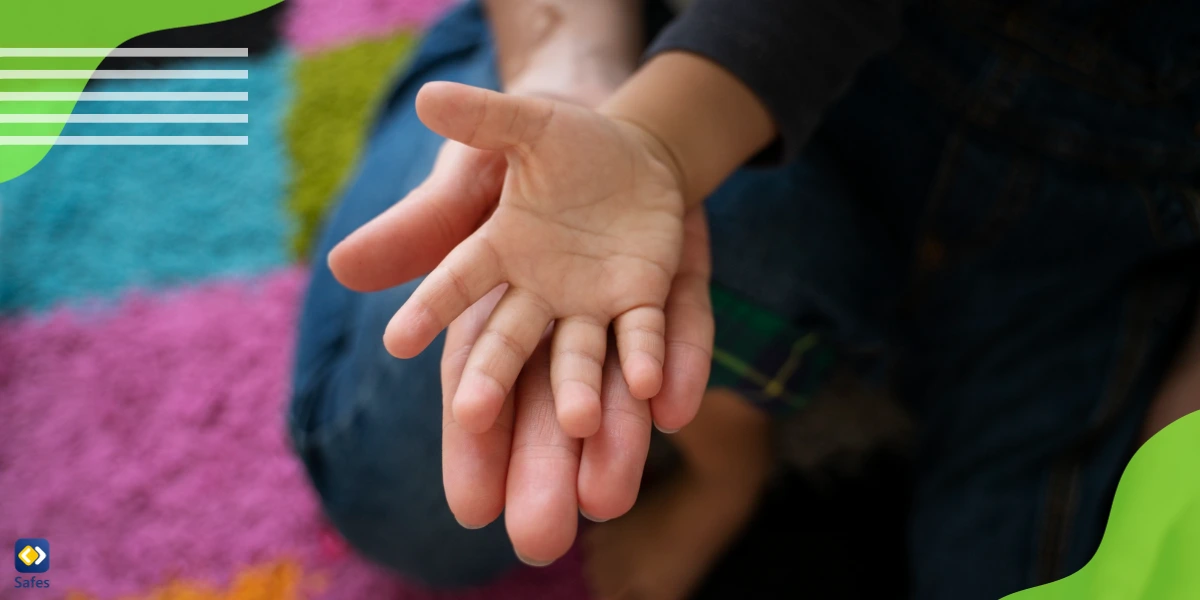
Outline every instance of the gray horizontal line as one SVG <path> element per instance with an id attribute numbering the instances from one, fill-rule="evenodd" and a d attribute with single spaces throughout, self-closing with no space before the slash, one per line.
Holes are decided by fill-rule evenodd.
<path id="1" fill-rule="evenodd" d="M 235 58 L 248 56 L 248 48 L 118 48 L 114 49 L 100 48 L 0 48 L 0 57 L 133 57 L 156 58 L 199 57 Z"/>
<path id="2" fill-rule="evenodd" d="M 248 101 L 248 92 L 80 92 L 0 92 L 0 101 L 164 101 Z"/>
<path id="3" fill-rule="evenodd" d="M 248 123 L 248 114 L 132 114 L 126 113 L 104 114 L 10 114 L 0 113 L 0 123 L 103 123 L 118 124 L 141 123 Z"/>
<path id="4" fill-rule="evenodd" d="M 115 146 L 121 145 L 154 146 L 204 146 L 227 145 L 249 145 L 249 136 L 0 136 L 0 146 L 41 146 L 64 145 L 92 145 Z"/>
<path id="5" fill-rule="evenodd" d="M 105 79 L 109 80 L 138 79 L 164 80 L 171 79 L 248 79 L 248 71 L 244 70 L 97 70 L 93 71 L 83 70 L 0 70 L 0 79 L 19 79 L 23 80 L 42 79 L 68 80 L 85 79 Z"/>

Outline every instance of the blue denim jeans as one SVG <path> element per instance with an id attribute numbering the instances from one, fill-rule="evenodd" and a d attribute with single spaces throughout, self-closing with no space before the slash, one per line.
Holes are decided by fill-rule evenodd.
<path id="1" fill-rule="evenodd" d="M 914 597 L 922 599 L 990 599 L 1066 575 L 1084 565 L 1099 544 L 1113 490 L 1133 447 L 1141 419 L 1184 328 L 1200 270 L 1192 257 L 1200 236 L 1200 137 L 1189 137 L 1200 118 L 1200 93 L 1173 97 L 1170 110 L 1142 110 L 1121 94 L 1148 93 L 1092 77 L 1117 88 L 1084 93 L 1087 74 L 1069 77 L 968 27 L 969 10 L 926 8 L 912 16 L 910 42 L 868 67 L 798 160 L 778 168 L 740 171 L 708 200 L 716 281 L 793 322 L 821 329 L 849 348 L 882 348 L 890 384 L 921 423 L 909 544 Z M 414 360 L 390 358 L 379 340 L 385 324 L 418 282 L 371 294 L 355 294 L 336 284 L 322 258 L 333 244 L 404 196 L 428 174 L 441 140 L 422 126 L 411 107 L 416 91 L 427 80 L 450 80 L 495 88 L 493 48 L 479 7 L 468 2 L 435 26 L 383 109 L 361 165 L 322 234 L 301 321 L 290 422 L 294 444 L 333 523 L 359 551 L 407 576 L 441 587 L 481 584 L 517 564 L 501 522 L 471 532 L 456 525 L 440 485 L 440 340 Z M 1025 44 L 1043 61 L 1058 56 L 1036 41 L 1062 41 L 1063 35 L 1043 35 L 1035 14 Z"/>

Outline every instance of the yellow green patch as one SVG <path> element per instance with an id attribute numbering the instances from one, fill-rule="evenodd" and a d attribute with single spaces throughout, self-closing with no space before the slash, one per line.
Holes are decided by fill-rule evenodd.
<path id="1" fill-rule="evenodd" d="M 415 46 L 416 35 L 402 33 L 389 38 L 369 40 L 303 57 L 296 64 L 293 77 L 296 93 L 293 109 L 284 124 L 288 152 L 292 161 L 293 179 L 288 194 L 287 206 L 296 223 L 290 249 L 298 259 L 308 258 L 322 219 L 339 192 L 361 151 L 377 107 L 392 81 Z"/>

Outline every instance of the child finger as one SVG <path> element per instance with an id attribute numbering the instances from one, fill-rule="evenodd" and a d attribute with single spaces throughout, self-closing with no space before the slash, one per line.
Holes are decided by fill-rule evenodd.
<path id="1" fill-rule="evenodd" d="M 579 316 L 561 319 L 556 322 L 551 347 L 551 380 L 558 419 L 564 431 L 569 435 L 579 438 L 588 437 L 596 432 L 601 423 L 601 381 L 607 338 L 607 327 L 594 318 Z"/>
<path id="2" fill-rule="evenodd" d="M 448 407 L 456 391 L 470 352 L 476 340 L 484 328 L 490 315 L 507 289 L 507 284 L 502 284 L 492 290 L 453 321 L 447 329 L 443 347 L 443 355 L 440 367 L 443 404 Z"/>
<path id="3" fill-rule="evenodd" d="M 418 93 L 415 105 L 418 116 L 425 125 L 438 134 L 472 147 L 484 150 L 505 150 L 533 143 L 545 128 L 555 112 L 554 103 L 548 99 L 517 96 L 451 82 L 432 82 L 424 85 Z"/>
<path id="4" fill-rule="evenodd" d="M 659 392 L 662 382 L 662 372 L 664 360 L 665 346 L 664 338 L 666 326 L 662 309 L 657 307 L 639 307 L 621 314 L 614 321 L 617 346 L 623 373 L 633 396 L 640 399 L 649 399 Z"/>
<path id="5" fill-rule="evenodd" d="M 502 269 L 492 249 L 481 236 L 472 235 L 452 251 L 439 266 L 430 273 L 388 323 L 384 333 L 384 345 L 390 353 L 399 358 L 411 358 L 425 349 L 441 331 L 473 304 L 502 282 Z"/>
<path id="6" fill-rule="evenodd" d="M 471 351 L 452 404 L 454 420 L 468 431 L 480 433 L 491 427 L 522 369 L 543 335 L 552 317 L 546 304 L 528 292 L 510 287 L 499 301 Z"/>

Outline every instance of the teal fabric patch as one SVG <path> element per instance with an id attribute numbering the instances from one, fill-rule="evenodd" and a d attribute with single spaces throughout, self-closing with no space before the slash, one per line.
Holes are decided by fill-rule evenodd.
<path id="1" fill-rule="evenodd" d="M 81 136 L 176 135 L 249 136 L 248 146 L 55 146 L 32 171 L 0 185 L 0 313 L 35 310 L 83 298 L 109 298 L 130 287 L 157 288 L 222 275 L 254 275 L 288 264 L 289 225 L 283 205 L 289 174 L 281 129 L 291 96 L 289 78 L 292 58 L 280 50 L 256 58 L 189 60 L 170 66 L 177 69 L 247 69 L 250 77 L 244 80 L 106 80 L 91 82 L 87 91 L 118 92 L 248 92 L 247 102 L 80 102 L 74 113 L 211 113 L 249 114 L 248 124 L 68 124 L 62 135 Z"/>

